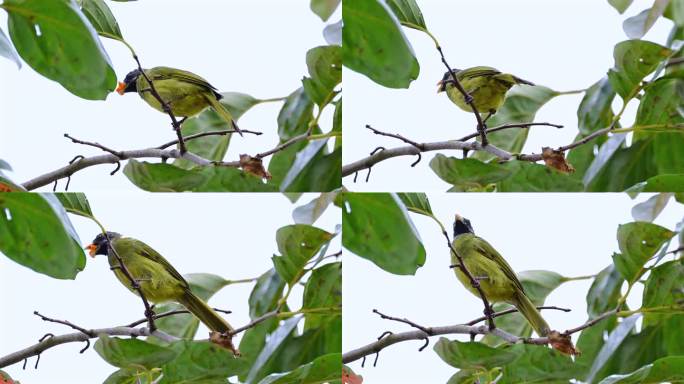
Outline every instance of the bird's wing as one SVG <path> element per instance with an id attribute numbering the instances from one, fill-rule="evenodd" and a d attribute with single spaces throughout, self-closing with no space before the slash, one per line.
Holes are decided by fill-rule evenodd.
<path id="1" fill-rule="evenodd" d="M 479 238 L 480 241 L 476 242 L 475 246 L 476 250 L 486 257 L 496 262 L 506 276 L 506 277 L 510 279 L 521 292 L 525 292 L 524 291 L 523 287 L 517 276 L 513 270 L 503 257 L 498 253 L 495 248 L 490 245 L 486 240 Z"/>
<path id="2" fill-rule="evenodd" d="M 207 88 L 208 89 L 219 90 L 213 86 L 205 79 L 191 72 L 168 67 L 157 67 L 147 71 L 148 75 L 153 80 L 164 80 L 171 79 L 183 81 Z"/>
<path id="3" fill-rule="evenodd" d="M 143 257 L 153 261 L 163 266 L 166 271 L 172 276 L 177 279 L 181 282 L 183 286 L 188 287 L 189 285 L 180 273 L 162 256 L 156 251 L 152 248 L 146 244 L 140 241 L 134 241 L 134 248 L 136 253 Z"/>
<path id="4" fill-rule="evenodd" d="M 474 67 L 465 69 L 458 72 L 457 75 L 459 79 L 467 79 L 479 77 L 493 76 L 502 73 L 495 68 L 484 66 L 478 66 Z"/>

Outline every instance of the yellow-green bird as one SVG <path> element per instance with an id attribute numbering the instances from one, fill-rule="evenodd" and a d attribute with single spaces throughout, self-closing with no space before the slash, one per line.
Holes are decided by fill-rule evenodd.
<path id="1" fill-rule="evenodd" d="M 454 236 L 452 247 L 462 257 L 464 265 L 468 270 L 478 281 L 486 297 L 491 303 L 504 302 L 515 306 L 527 320 L 538 335 L 547 336 L 551 330 L 547 323 L 527 296 L 522 285 L 511 267 L 499 253 L 485 240 L 475 235 L 469 220 L 456 214 L 453 228 Z M 460 281 L 470 292 L 479 297 L 479 293 L 472 285 L 470 279 L 457 267 L 454 269 L 457 277 Z M 451 251 L 451 260 L 453 265 L 457 265 L 459 261 L 455 254 Z"/>
<path id="2" fill-rule="evenodd" d="M 242 136 L 241 132 L 229 111 L 219 102 L 223 97 L 216 88 L 203 78 L 191 72 L 173 68 L 160 66 L 144 70 L 144 74 L 151 80 L 160 97 L 170 108 L 174 116 L 185 118 L 195 116 L 208 107 L 213 108 L 226 123 L 234 129 Z M 159 100 L 152 94 L 149 83 L 140 70 L 136 69 L 127 74 L 123 82 L 119 83 L 116 91 L 121 95 L 131 92 L 136 92 L 148 104 L 158 111 L 165 112 Z"/>
<path id="3" fill-rule="evenodd" d="M 107 232 L 106 237 L 103 233 L 98 234 L 90 245 L 86 246 L 91 256 L 104 255 L 108 257 L 109 264 L 118 279 L 124 286 L 137 295 L 138 293 L 132 286 L 130 281 L 122 271 L 112 248 L 116 251 L 133 278 L 137 280 L 146 299 L 153 303 L 176 302 L 182 305 L 195 316 L 211 330 L 223 334 L 234 331 L 233 327 L 213 310 L 208 304 L 192 292 L 187 282 L 168 261 L 151 247 L 139 240 L 121 235 L 115 232 Z M 232 347 L 234 353 L 239 354 L 237 350 Z"/>
<path id="4" fill-rule="evenodd" d="M 474 105 L 480 113 L 488 113 L 484 121 L 490 118 L 504 103 L 507 93 L 514 85 L 521 84 L 529 85 L 533 86 L 534 84 L 510 74 L 501 72 L 494 68 L 485 66 L 478 66 L 462 70 L 456 69 L 453 70 L 456 77 L 463 87 L 470 95 L 473 99 Z M 471 108 L 455 85 L 450 73 L 447 71 L 438 83 L 438 93 L 445 91 L 450 100 L 460 108 L 465 111 L 472 112 Z"/>

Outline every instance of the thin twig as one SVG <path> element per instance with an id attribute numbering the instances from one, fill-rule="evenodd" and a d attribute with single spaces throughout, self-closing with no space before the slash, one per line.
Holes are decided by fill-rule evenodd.
<path id="1" fill-rule="evenodd" d="M 182 137 L 186 144 L 189 141 L 203 137 L 210 136 L 221 136 L 229 134 L 236 133 L 237 131 L 233 129 L 228 129 L 230 130 L 226 130 L 203 132 Z M 158 149 L 165 149 L 171 146 L 175 145 L 179 143 L 178 139 L 167 142 L 155 148 Z M 258 136 L 264 134 L 261 132 L 242 129 L 239 132 L 253 134 Z"/>

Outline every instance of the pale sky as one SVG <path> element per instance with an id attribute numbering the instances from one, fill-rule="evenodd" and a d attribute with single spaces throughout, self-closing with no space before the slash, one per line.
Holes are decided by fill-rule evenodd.
<path id="1" fill-rule="evenodd" d="M 271 257 L 279 252 L 274 237 L 278 228 L 294 223 L 291 210 L 317 196 L 309 193 L 294 205 L 281 194 L 156 194 L 143 197 L 129 194 L 91 193 L 88 197 L 95 215 L 109 229 L 142 240 L 159 252 L 182 274 L 200 272 L 213 273 L 232 280 L 257 277 L 272 267 Z M 66 326 L 44 322 L 32 314 L 34 310 L 53 318 L 68 320 L 86 328 L 100 328 L 123 325 L 143 317 L 143 308 L 140 299 L 123 287 L 110 270 L 106 258 L 88 258 L 86 268 L 73 280 L 57 280 L 35 272 L 0 255 L 0 306 L 4 309 L 0 321 L 0 355 L 4 356 L 33 344 L 46 333 L 62 334 L 74 332 Z M 34 370 L 35 358 L 30 359 L 24 372 L 20 363 L 4 368 L 12 377 L 25 383 L 44 384 L 64 383 L 83 384 L 100 383 L 117 369 L 102 360 L 92 347 L 82 355 L 78 353 L 84 343 L 70 343 L 47 350 L 42 354 L 38 370 Z M 248 298 L 254 283 L 231 285 L 218 292 L 209 302 L 211 306 L 234 311 L 225 318 L 236 328 L 250 322 Z M 86 219 L 72 216 L 72 220 L 83 244 L 89 243 L 99 233 L 96 225 Z M 333 233 L 337 224 L 341 224 L 339 209 L 332 205 L 314 225 Z M 290 308 L 300 308 L 303 287 L 298 286 L 290 297 Z M 329 249 L 331 254 L 340 250 L 340 238 L 336 236 Z M 208 332 L 202 325 L 197 334 L 198 338 L 206 339 Z"/>
<path id="2" fill-rule="evenodd" d="M 612 263 L 611 255 L 619 250 L 615 235 L 618 225 L 633 221 L 630 213 L 633 205 L 648 198 L 642 194 L 635 202 L 625 194 L 432 194 L 428 195 L 434 213 L 450 231 L 455 212 L 471 220 L 476 235 L 484 238 L 502 254 L 516 272 L 527 270 L 550 270 L 568 277 L 593 275 Z M 459 324 L 482 316 L 482 302 L 463 287 L 450 268 L 450 256 L 442 234 L 434 222 L 427 217 L 410 214 L 426 249 L 426 264 L 413 276 L 399 276 L 383 271 L 372 263 L 345 250 L 344 282 L 343 353 L 370 343 L 387 330 L 397 333 L 414 329 L 406 325 L 382 319 L 371 311 L 376 309 L 388 315 L 408 319 L 424 326 L 439 326 Z M 374 354 L 367 358 L 365 368 L 361 368 L 361 359 L 348 365 L 357 373 L 363 375 L 365 383 L 445 383 L 457 370 L 443 362 L 432 349 L 439 337 L 431 337 L 430 347 L 419 353 L 423 340 L 397 343 L 380 352 L 377 367 L 373 367 Z M 542 311 L 543 315 L 553 329 L 564 330 L 580 325 L 587 320 L 585 299 L 591 280 L 564 283 L 549 295 L 545 304 L 571 308 L 572 312 Z M 684 206 L 672 200 L 655 223 L 673 230 L 684 216 Z M 627 304 L 633 308 L 639 306 L 642 287 L 636 284 Z M 445 335 L 450 339 L 469 340 L 467 335 Z M 676 239 L 671 246 L 673 250 L 678 246 Z"/>
<path id="3" fill-rule="evenodd" d="M 191 71 L 205 78 L 220 90 L 246 93 L 261 99 L 285 97 L 300 86 L 302 77 L 307 74 L 305 55 L 310 48 L 326 44 L 322 34 L 325 24 L 309 8 L 309 0 L 233 0 L 229 1 L 213 0 L 147 0 L 134 2 L 107 2 L 118 21 L 124 37 L 136 50 L 144 67 L 169 66 Z M 42 77 L 25 64 L 19 72 L 14 63 L 3 58 L 0 62 L 0 157 L 10 163 L 16 172 L 10 176 L 19 183 L 66 165 L 75 155 L 97 155 L 103 151 L 74 144 L 63 137 L 64 132 L 85 141 L 96 141 L 115 149 L 141 149 L 159 145 L 176 138 L 167 116 L 152 109 L 135 94 L 110 94 L 106 101 L 88 101 L 74 96 L 57 83 Z M 238 121 L 241 128 L 265 132 L 260 136 L 233 137 L 226 159 L 237 159 L 240 153 L 252 154 L 273 148 L 278 142 L 276 119 L 282 103 L 258 104 Z M 70 189 L 74 191 L 138 190 L 122 173 L 109 177 L 114 165 L 100 165 L 79 172 L 72 179 Z M 136 66 L 126 46 L 112 40 L 102 39 L 119 80 Z M 325 112 L 321 126 L 330 127 L 332 113 Z M 0 25 L 7 35 L 6 12 L 0 12 Z M 341 14 L 339 10 L 330 18 L 329 23 L 337 21 Z M 61 191 L 66 181 L 60 181 Z M 51 190 L 52 184 L 42 189 Z"/>
<path id="4" fill-rule="evenodd" d="M 481 65 L 490 66 L 558 91 L 567 91 L 586 88 L 600 79 L 614 63 L 613 46 L 627 38 L 622 29 L 622 20 L 652 5 L 653 1 L 636 1 L 623 17 L 604 0 L 524 0 L 514 1 L 488 0 L 470 1 L 418 0 L 428 28 L 438 39 L 452 68 L 463 68 Z M 389 148 L 406 145 L 398 140 L 375 135 L 363 127 L 368 124 L 382 131 L 400 134 L 418 142 L 433 142 L 459 138 L 475 131 L 476 125 L 473 114 L 464 112 L 450 102 L 444 94 L 436 94 L 437 83 L 446 71 L 431 39 L 424 32 L 403 28 L 420 64 L 420 75 L 407 90 L 390 89 L 377 84 L 360 74 L 345 68 L 343 76 L 346 96 L 344 123 L 345 144 L 343 155 L 343 165 L 365 157 L 378 146 Z M 445 191 L 451 187 L 429 169 L 429 162 L 438 152 L 423 153 L 423 160 L 414 169 L 409 166 L 417 159 L 413 156 L 389 159 L 374 166 L 369 183 L 365 183 L 366 171 L 362 171 L 355 184 L 351 175 L 343 180 L 345 186 L 356 191 Z M 576 110 L 583 95 L 556 97 L 540 110 L 535 121 L 565 125 L 566 129 L 533 127 L 523 153 L 539 153 L 542 146 L 556 147 L 571 143 L 577 133 Z M 664 44 L 673 22 L 660 18 L 644 39 Z M 630 106 L 623 119 L 623 126 L 631 125 L 636 107 Z M 460 151 L 440 151 L 448 156 L 462 156 Z"/>

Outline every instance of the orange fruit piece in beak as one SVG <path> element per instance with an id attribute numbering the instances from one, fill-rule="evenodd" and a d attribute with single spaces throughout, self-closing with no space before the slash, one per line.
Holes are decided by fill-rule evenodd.
<path id="1" fill-rule="evenodd" d="M 120 95 L 124 95 L 125 91 L 125 89 L 127 86 L 127 84 L 123 82 L 119 82 L 117 88 L 116 87 L 116 92 L 120 94 Z"/>
<path id="2" fill-rule="evenodd" d="M 91 257 L 95 257 L 96 255 L 97 247 L 98 249 L 97 245 L 93 244 L 90 244 L 83 248 L 88 250 Z"/>

